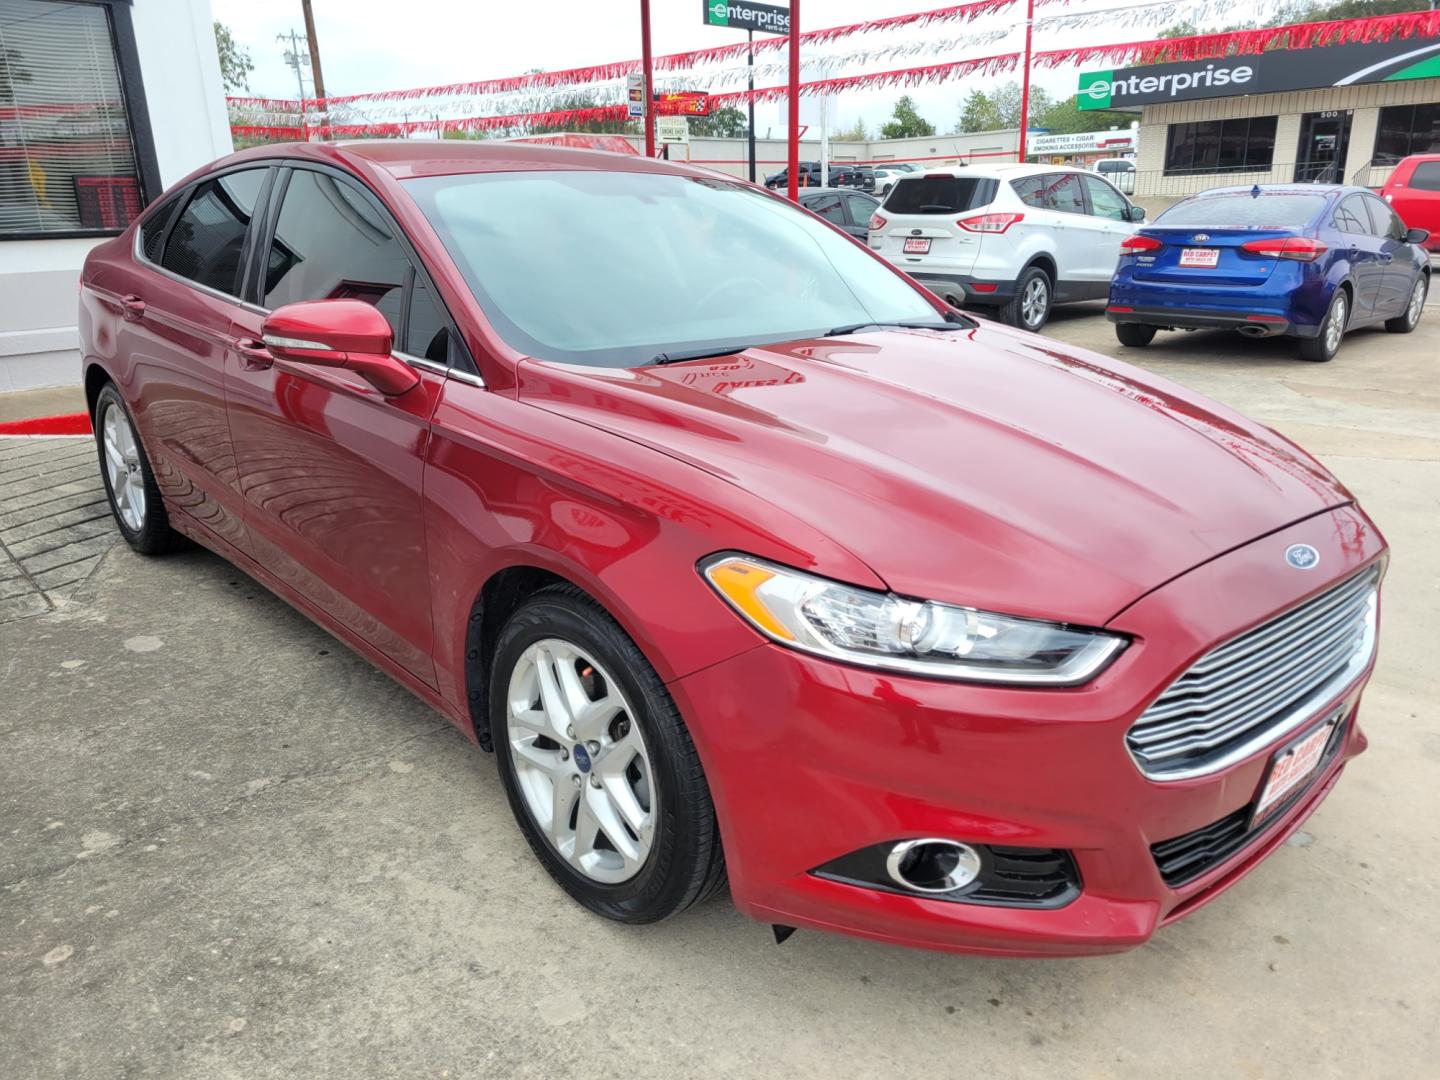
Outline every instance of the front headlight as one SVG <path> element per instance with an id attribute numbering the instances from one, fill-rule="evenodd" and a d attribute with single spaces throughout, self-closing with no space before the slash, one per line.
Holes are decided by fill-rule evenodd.
<path id="1" fill-rule="evenodd" d="M 1047 686 L 1070 686 L 1088 681 L 1110 662 L 1126 644 L 1125 638 L 1100 631 L 1008 616 L 931 601 L 923 602 L 842 584 L 751 557 L 727 554 L 707 558 L 699 567 L 710 584 L 748 622 L 774 641 L 797 649 L 861 665 L 928 676 L 985 682 Z"/>

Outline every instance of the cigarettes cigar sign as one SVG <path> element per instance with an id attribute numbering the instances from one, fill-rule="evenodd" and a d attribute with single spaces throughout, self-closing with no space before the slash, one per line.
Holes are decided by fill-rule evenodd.
<path id="1" fill-rule="evenodd" d="M 1166 102 L 1415 79 L 1440 77 L 1440 42 L 1411 39 L 1270 51 L 1260 54 L 1081 73 L 1076 103 L 1081 110 L 1114 109 Z"/>

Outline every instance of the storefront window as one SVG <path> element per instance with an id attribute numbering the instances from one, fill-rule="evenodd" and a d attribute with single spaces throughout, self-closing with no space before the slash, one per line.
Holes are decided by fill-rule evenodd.
<path id="1" fill-rule="evenodd" d="M 0 0 L 0 238 L 21 235 L 119 232 L 139 213 L 144 204 L 107 8 L 98 4 L 60 2 L 56 0 Z"/>
<path id="2" fill-rule="evenodd" d="M 1277 116 L 1267 116 L 1169 125 L 1165 170 L 1166 175 L 1269 170 L 1273 163 Z"/>
<path id="3" fill-rule="evenodd" d="M 1377 165 L 1395 164 L 1405 157 L 1414 154 L 1440 152 L 1440 103 L 1384 107 L 1380 111 L 1373 163 Z"/>

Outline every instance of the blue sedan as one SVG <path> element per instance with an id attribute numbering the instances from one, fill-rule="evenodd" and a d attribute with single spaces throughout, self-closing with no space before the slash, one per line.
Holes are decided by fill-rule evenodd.
<path id="1" fill-rule="evenodd" d="M 1382 321 L 1391 332 L 1408 333 L 1419 323 L 1429 286 L 1430 264 L 1424 248 L 1427 230 L 1409 229 L 1385 202 L 1365 188 L 1312 185 L 1260 185 L 1210 190 L 1175 204 L 1122 243 L 1119 263 L 1111 285 L 1107 312 L 1122 345 L 1148 346 L 1158 329 L 1230 328 L 1250 337 L 1293 336 L 1303 359 L 1324 362 L 1334 358 L 1346 330 Z"/>

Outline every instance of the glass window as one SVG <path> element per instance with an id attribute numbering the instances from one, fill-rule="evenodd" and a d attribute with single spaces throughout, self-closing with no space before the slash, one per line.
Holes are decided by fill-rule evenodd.
<path id="1" fill-rule="evenodd" d="M 179 276 L 227 294 L 235 295 L 244 240 L 267 170 L 256 168 L 227 174 L 200 184 L 171 230 L 160 265 Z"/>
<path id="2" fill-rule="evenodd" d="M 1017 196 L 1027 205 L 1039 208 L 1046 208 L 1045 198 L 1046 184 L 1046 178 L 1041 174 L 1012 180 L 1010 183 Z"/>
<path id="3" fill-rule="evenodd" d="M 1155 220 L 1154 225 L 1167 227 L 1250 228 L 1298 228 L 1307 226 L 1317 218 L 1326 205 L 1327 197 L 1321 194 L 1262 191 L 1258 196 L 1245 191 L 1194 196 L 1175 204 L 1161 213 Z"/>
<path id="4" fill-rule="evenodd" d="M 1081 177 L 1074 173 L 1062 173 L 1058 174 L 1048 174 L 1045 178 L 1044 196 L 1049 207 L 1060 212 L 1082 214 L 1086 213 Z"/>
<path id="5" fill-rule="evenodd" d="M 417 273 L 413 283 L 408 327 L 404 352 L 440 364 L 448 364 L 449 342 L 449 329 L 448 322 L 425 281 Z"/>
<path id="6" fill-rule="evenodd" d="M 268 309 L 303 300 L 348 298 L 368 301 L 384 314 L 399 340 L 400 314 L 409 259 L 381 214 L 356 187 L 328 174 L 298 168 L 292 173 L 284 197 L 267 266 L 263 303 Z"/>
<path id="7" fill-rule="evenodd" d="M 824 195 L 814 197 L 804 200 L 804 206 L 812 212 L 838 225 L 846 224 L 844 212 L 839 195 Z"/>
<path id="8" fill-rule="evenodd" d="M 937 176 L 929 177 L 905 177 L 897 181 L 885 202 L 884 208 L 895 214 L 952 214 L 986 205 L 993 200 L 998 181 L 986 178 Z"/>
<path id="9" fill-rule="evenodd" d="M 1440 191 L 1440 161 L 1418 162 L 1408 185 L 1411 189 L 1434 191 Z"/>
<path id="10" fill-rule="evenodd" d="M 1359 196 L 1355 195 L 1342 200 L 1337 207 L 1334 222 L 1336 228 L 1344 232 L 1354 234 L 1371 234 L 1371 221 Z"/>
<path id="11" fill-rule="evenodd" d="M 158 265 L 161 257 L 161 247 L 164 237 L 165 229 L 176 207 L 177 198 L 172 198 L 150 215 L 142 227 L 142 248 L 145 258 Z"/>
<path id="12" fill-rule="evenodd" d="M 1130 206 L 1127 200 L 1109 184 L 1095 177 L 1086 176 L 1081 178 L 1089 194 L 1092 214 L 1099 217 L 1122 221 L 1130 221 Z"/>
<path id="13" fill-rule="evenodd" d="M 1373 163 L 1377 165 L 1395 164 L 1405 157 L 1415 154 L 1440 152 L 1440 102 L 1426 104 L 1383 107 L 1379 113 L 1377 133 Z"/>
<path id="14" fill-rule="evenodd" d="M 0 0 L 0 238 L 12 233 L 121 232 L 144 206 L 107 9 L 94 3 L 63 3 L 52 0 Z"/>
<path id="15" fill-rule="evenodd" d="M 875 213 L 879 205 L 877 201 L 864 195 L 854 194 L 847 194 L 845 198 L 853 224 L 861 226 L 867 225 L 871 216 Z"/>
<path id="16" fill-rule="evenodd" d="M 539 358 L 611 367 L 631 367 L 651 363 L 656 356 L 736 349 L 799 338 L 857 322 L 939 321 L 937 310 L 904 277 L 808 214 L 736 180 L 657 173 L 556 170 L 544 172 L 502 172 L 418 178 L 404 182 L 458 266 L 491 325 L 517 351 Z M 584 281 L 584 288 L 557 291 L 554 282 Z"/>
<path id="17" fill-rule="evenodd" d="M 1380 199 L 1373 196 L 1358 196 L 1368 210 L 1375 235 L 1383 236 L 1393 240 L 1403 240 L 1408 231 L 1406 227 L 1391 207 Z"/>
<path id="18" fill-rule="evenodd" d="M 1273 165 L 1274 147 L 1277 116 L 1245 117 L 1172 125 L 1168 127 L 1165 173 L 1170 175 L 1202 172 L 1254 171 L 1267 170 Z"/>

